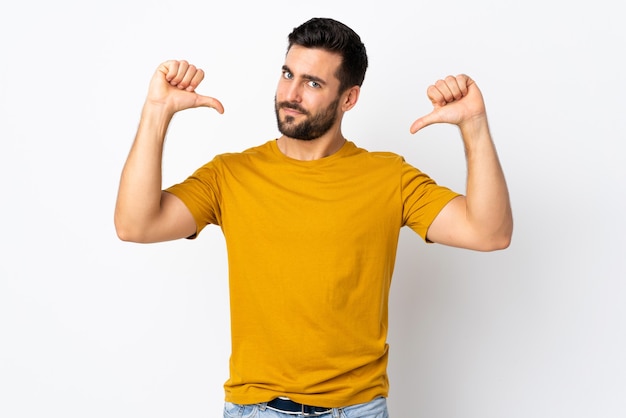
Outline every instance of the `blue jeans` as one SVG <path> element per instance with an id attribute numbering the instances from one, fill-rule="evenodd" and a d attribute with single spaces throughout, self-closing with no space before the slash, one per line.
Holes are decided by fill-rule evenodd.
<path id="1" fill-rule="evenodd" d="M 331 413 L 317 416 L 321 418 L 389 418 L 387 409 L 386 398 L 378 398 L 369 402 L 350 406 L 342 408 L 333 408 Z M 226 402 L 224 408 L 224 418 L 303 418 L 302 414 L 287 414 L 278 412 L 268 408 L 265 403 L 246 405 L 242 405 Z"/>

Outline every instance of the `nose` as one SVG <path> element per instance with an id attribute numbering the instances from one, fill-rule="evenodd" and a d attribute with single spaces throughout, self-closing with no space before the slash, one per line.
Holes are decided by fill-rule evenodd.
<path id="1" fill-rule="evenodd" d="M 285 101 L 295 103 L 300 103 L 302 98 L 301 91 L 301 84 L 291 81 L 284 84 Z"/>

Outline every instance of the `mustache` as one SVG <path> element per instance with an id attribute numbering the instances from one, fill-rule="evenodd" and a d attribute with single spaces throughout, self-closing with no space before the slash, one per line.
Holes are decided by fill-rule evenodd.
<path id="1" fill-rule="evenodd" d="M 286 102 L 279 102 L 277 107 L 280 109 L 281 108 L 286 108 L 298 111 L 299 112 L 307 115 L 309 114 L 307 110 L 305 109 L 300 105 L 296 103 Z"/>

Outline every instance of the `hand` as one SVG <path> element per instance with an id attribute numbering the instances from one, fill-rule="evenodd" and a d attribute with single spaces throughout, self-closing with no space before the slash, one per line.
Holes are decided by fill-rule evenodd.
<path id="1" fill-rule="evenodd" d="M 439 80 L 427 89 L 427 94 L 434 107 L 433 112 L 418 119 L 411 126 L 410 131 L 412 134 L 429 125 L 437 123 L 448 123 L 457 125 L 460 127 L 467 122 L 479 119 L 484 119 L 486 115 L 485 111 L 485 107 L 482 95 L 476 83 L 468 76 L 462 74 L 457 76 L 448 76 L 443 80 Z"/>
<path id="2" fill-rule="evenodd" d="M 160 105 L 164 106 L 173 113 L 190 108 L 203 107 L 209 107 L 217 110 L 220 114 L 224 112 L 223 106 L 217 99 L 210 97 L 197 94 L 195 90 L 204 78 L 204 71 L 194 66 L 183 60 L 179 61 L 171 60 L 161 64 L 155 72 L 150 83 L 147 101 L 152 104 Z"/>

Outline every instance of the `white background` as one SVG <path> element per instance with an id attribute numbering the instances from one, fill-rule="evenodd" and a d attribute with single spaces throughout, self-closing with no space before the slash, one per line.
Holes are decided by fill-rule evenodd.
<path id="1" fill-rule="evenodd" d="M 402 232 L 390 306 L 390 408 L 393 418 L 436 417 L 490 418 L 626 417 L 626 279 L 625 127 L 626 66 L 623 62 L 626 34 L 618 2 L 486 1 L 409 2 L 389 0 L 368 6 L 366 2 L 202 1 L 47 2 L 42 0 L 6 3 L 0 11 L 0 174 L 2 181 L 0 279 L 0 418 L 220 417 L 229 351 L 228 300 L 224 243 L 219 228 L 208 227 L 197 240 L 145 245 L 119 242 L 112 224 L 119 175 L 132 141 L 149 79 L 161 60 L 184 58 L 207 70 L 207 77 L 199 92 L 219 98 L 227 109 L 224 115 L 202 108 L 178 114 L 169 131 L 164 163 L 164 186 L 181 180 L 217 153 L 241 150 L 277 137 L 272 100 L 291 29 L 313 16 L 335 17 L 361 34 L 371 60 L 359 104 L 345 118 L 344 135 L 366 149 L 395 151 L 443 184 L 464 192 L 465 160 L 456 128 L 434 125 L 412 137 L 408 131 L 413 120 L 431 110 L 424 90 L 439 77 L 464 72 L 476 79 L 485 97 L 492 130 L 510 188 L 515 218 L 514 238 L 509 250 L 484 254 L 425 244 L 410 230 Z"/>

